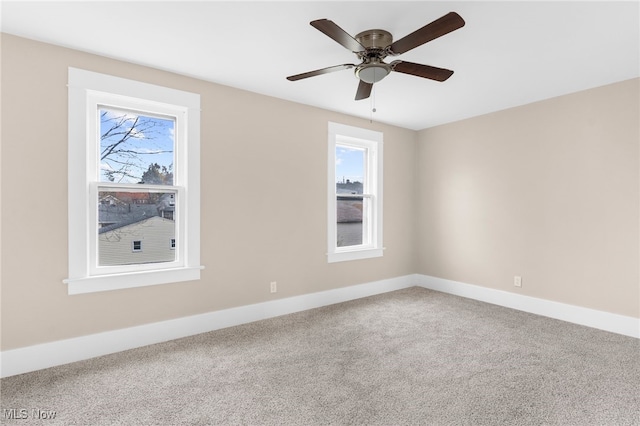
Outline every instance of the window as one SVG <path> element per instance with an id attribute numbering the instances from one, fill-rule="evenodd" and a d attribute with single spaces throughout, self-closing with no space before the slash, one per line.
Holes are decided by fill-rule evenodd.
<path id="1" fill-rule="evenodd" d="M 382 133 L 335 123 L 329 123 L 328 182 L 328 262 L 335 262 L 383 256 L 382 235 Z"/>
<path id="2" fill-rule="evenodd" d="M 199 95 L 77 69 L 69 68 L 69 277 L 66 281 L 70 294 L 110 290 L 192 280 L 200 278 L 199 251 L 199 140 L 200 104 Z"/>

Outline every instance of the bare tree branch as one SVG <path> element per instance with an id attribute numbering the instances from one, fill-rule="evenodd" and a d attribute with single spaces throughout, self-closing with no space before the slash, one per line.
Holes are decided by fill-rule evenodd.
<path id="1" fill-rule="evenodd" d="M 161 138 L 166 139 L 168 132 L 167 128 L 162 119 L 157 119 L 150 117 L 140 116 L 130 113 L 103 109 L 100 114 L 101 126 L 101 148 L 100 161 L 109 168 L 103 168 L 102 174 L 110 181 L 135 180 L 142 180 L 142 176 L 149 164 L 142 158 L 150 156 L 170 153 L 174 151 L 166 149 L 166 143 L 159 142 Z"/>

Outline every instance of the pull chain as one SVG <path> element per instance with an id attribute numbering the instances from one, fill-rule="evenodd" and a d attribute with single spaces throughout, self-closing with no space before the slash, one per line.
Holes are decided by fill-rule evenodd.
<path id="1" fill-rule="evenodd" d="M 370 99 L 371 101 L 371 106 L 370 123 L 373 123 L 373 115 L 376 111 L 376 106 L 375 108 L 376 103 L 375 98 L 375 92 L 376 90 L 375 85 L 373 85 L 372 90 L 372 95 Z"/>

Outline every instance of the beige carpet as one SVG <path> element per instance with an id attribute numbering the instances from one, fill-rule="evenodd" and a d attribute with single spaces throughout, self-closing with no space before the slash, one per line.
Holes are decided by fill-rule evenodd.
<path id="1" fill-rule="evenodd" d="M 129 425 L 434 425 L 640 425 L 640 340 L 626 337 L 419 288 L 410 288 L 364 299 L 298 313 L 9 378 L 1 380 L 2 424 Z M 33 418 L 34 410 L 55 410 L 55 419 L 39 420 Z M 6 418 L 21 411 L 28 413 L 26 419 L 10 420 Z"/>

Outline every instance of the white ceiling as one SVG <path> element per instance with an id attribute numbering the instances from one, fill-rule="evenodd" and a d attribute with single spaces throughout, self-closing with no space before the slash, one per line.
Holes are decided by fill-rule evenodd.
<path id="1" fill-rule="evenodd" d="M 344 1 L 296 2 L 142 1 L 138 2 L 90 1 L 56 2 L 2 1 L 1 24 L 4 32 L 174 72 L 221 84 L 416 130 L 640 76 L 640 10 L 638 1 L 614 2 L 518 2 Z M 394 58 L 455 70 L 454 76 L 442 83 L 394 72 L 375 86 L 370 100 L 354 101 L 358 81 L 350 69 L 294 82 L 286 80 L 286 76 L 344 63 L 359 63 L 355 55 L 311 26 L 310 20 L 330 18 L 352 36 L 366 29 L 381 28 L 391 32 L 397 40 L 450 11 L 458 12 L 466 22 L 465 27 Z"/>

